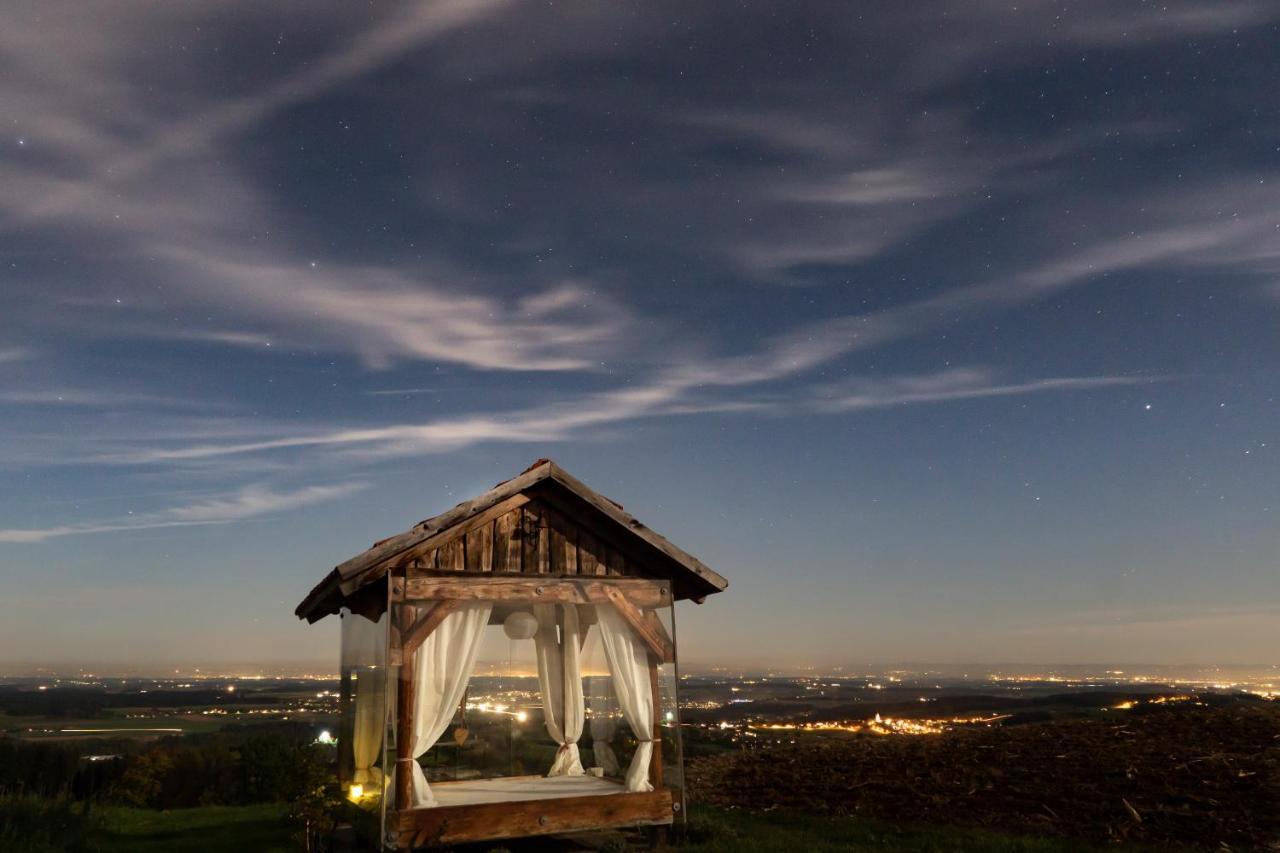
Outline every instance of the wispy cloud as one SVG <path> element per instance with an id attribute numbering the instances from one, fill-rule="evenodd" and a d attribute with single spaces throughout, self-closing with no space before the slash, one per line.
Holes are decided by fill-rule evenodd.
<path id="1" fill-rule="evenodd" d="M 67 323 L 65 305 L 121 307 L 111 313 L 79 311 L 79 336 L 154 337 L 248 347 L 294 346 L 316 352 L 348 352 L 377 369 L 402 360 L 429 360 L 487 370 L 540 371 L 586 370 L 625 346 L 629 317 L 626 308 L 587 282 L 564 276 L 522 281 L 520 288 L 433 257 L 410 265 L 379 266 L 322 258 L 280 237 L 262 238 L 289 218 L 235 163 L 226 145 L 274 115 L 408 56 L 427 42 L 495 16 L 510 0 L 452 0 L 426 6 L 406 5 L 369 15 L 363 31 L 348 37 L 349 16 L 322 17 L 317 25 L 333 27 L 333 47 L 248 95 L 222 98 L 201 92 L 189 114 L 173 116 L 172 101 L 151 97 L 148 90 L 127 85 L 141 52 L 131 47 L 138 29 L 116 27 L 66 29 L 39 16 L 18 16 L 0 36 L 14 67 L 0 93 L 13 102 L 38 102 L 43 120 L 28 127 L 25 152 L 0 158 L 0 228 L 37 227 L 56 235 L 70 228 L 80 242 L 109 244 L 112 261 L 142 258 L 164 281 L 168 297 L 158 304 L 144 291 L 136 300 L 82 292 L 63 293 L 41 282 L 27 300 L 45 324 Z M 158 11 L 148 32 L 184 31 L 201 11 Z M 62 44 L 70 59 L 55 71 L 60 84 L 50 89 L 45 43 Z M 172 300 L 198 310 L 204 322 L 188 330 L 173 321 Z M 100 109 L 86 109 L 80 98 L 97 89 Z M 250 321 L 253 332 L 234 329 Z M 232 331 L 208 327 L 226 322 Z"/>
<path id="2" fill-rule="evenodd" d="M 508 411 L 370 428 L 323 430 L 257 441 L 128 449 L 100 456 L 99 463 L 133 465 L 168 464 L 278 451 L 335 447 L 362 457 L 384 458 L 446 452 L 480 444 L 563 441 L 595 428 L 649 418 L 732 412 L 781 413 L 801 411 L 827 414 L 919 404 L 1071 391 L 1088 391 L 1160 381 L 1152 377 L 1103 376 L 1046 378 L 1019 382 L 999 382 L 994 371 L 984 368 L 957 368 L 933 374 L 859 379 L 805 393 L 775 395 L 771 400 L 717 395 L 717 389 L 735 390 L 769 383 L 805 371 L 844 351 L 838 346 L 791 353 L 785 343 L 773 354 L 756 362 L 739 359 L 663 374 L 644 385 L 572 398 L 548 405 Z"/>
<path id="3" fill-rule="evenodd" d="M 123 153 L 101 160 L 91 177 L 75 181 L 65 181 L 37 199 L 7 226 L 55 215 L 103 193 L 104 188 L 127 182 L 162 163 L 203 151 L 218 141 L 249 128 L 285 108 L 313 98 L 334 87 L 383 66 L 436 37 L 479 20 L 507 4 L 510 0 L 450 0 L 425 6 L 412 4 L 399 8 L 363 31 L 341 41 L 342 46 L 252 94 L 217 101 L 193 114 L 165 124 L 143 143 L 119 149 Z M 87 128 L 80 126 L 80 140 L 88 142 Z M 104 131 L 94 135 L 97 141 L 105 139 Z"/>
<path id="4" fill-rule="evenodd" d="M 65 388 L 50 389 L 12 389 L 0 390 L 0 404 L 39 406 L 70 406 L 99 408 L 144 407 L 148 409 L 201 409 L 216 408 L 218 404 L 195 397 L 184 397 L 120 391 Z"/>
<path id="5" fill-rule="evenodd" d="M 818 411 L 831 413 L 890 408 L 911 405 L 1025 395 L 1062 391 L 1076 391 L 1145 384 L 1160 380 L 1153 377 L 1123 376 L 1054 377 L 1022 382 L 998 382 L 994 371 L 983 368 L 955 368 L 935 373 L 884 378 L 861 378 L 822 388 L 812 406 Z"/>
<path id="6" fill-rule="evenodd" d="M 181 464 L 251 453 L 324 446 L 377 454 L 435 452 L 482 442 L 556 440 L 627 420 L 708 411 L 762 411 L 780 397 L 825 411 L 1105 387 L 1139 380 L 1082 376 L 1002 381 L 996 373 L 853 380 L 814 403 L 803 389 L 762 389 L 866 352 L 1131 269 L 1214 264 L 1251 272 L 1277 264 L 1276 189 L 1223 172 L 1165 193 L 1101 193 L 1078 204 L 1053 182 L 1078 153 L 1124 128 L 1099 122 L 1051 138 L 994 131 L 967 110 L 939 107 L 932 96 L 978 64 L 1006 72 L 1040 53 L 1046 25 L 1055 33 L 1052 52 L 1097 44 L 1150 42 L 1260 23 L 1273 14 L 1263 2 L 1172 2 L 1159 14 L 1121 12 L 1104 2 L 1084 3 L 1069 16 L 1033 3 L 1011 18 L 999 2 L 964 4 L 945 35 L 905 39 L 928 13 L 909 7 L 854 26 L 842 12 L 826 21 L 849 45 L 902 44 L 893 66 L 867 78 L 867 98 L 827 97 L 805 73 L 785 72 L 741 101 L 691 88 L 687 100 L 635 102 L 635 119 L 712 169 L 656 171 L 637 166 L 634 146 L 601 147 L 589 181 L 553 136 L 538 145 L 548 170 L 532 180 L 523 164 L 492 182 L 493 160 L 469 156 L 480 126 L 506 159 L 502 130 L 525 114 L 533 88 L 545 86 L 567 129 L 614 111 L 614 102 L 556 88 L 555 52 L 599 51 L 602 60 L 627 57 L 627 43 L 572 44 L 559 17 L 493 0 L 462 1 L 354 13 L 330 10 L 317 18 L 319 50 L 267 68 L 258 87 L 228 95 L 192 73 L 181 98 L 160 98 L 138 85 L 140 32 L 178 35 L 213 14 L 215 3 L 160 8 L 147 28 L 121 23 L 129 17 L 100 11 L 93 27 L 65 24 L 55 15 L 18 14 L 0 36 L 13 70 L 0 84 L 0 97 L 32 108 L 25 149 L 0 151 L 0 224 L 83 239 L 109 262 L 144 263 L 146 282 L 124 312 L 80 311 L 86 334 L 348 353 L 375 370 L 419 360 L 487 371 L 599 372 L 600 361 L 639 352 L 615 391 L 547 390 L 544 405 L 455 414 L 420 423 L 345 426 L 311 421 L 234 437 L 115 442 L 102 461 Z M 539 258 L 522 268 L 504 254 L 491 272 L 478 272 L 472 245 L 441 232 L 384 264 L 320 257 L 305 211 L 290 208 L 231 145 L 296 108 L 397 62 L 424 60 L 416 51 L 426 44 L 443 89 L 464 66 L 469 87 L 460 107 L 442 98 L 425 155 L 407 158 L 420 204 L 488 235 L 510 229 L 503 251 Z M 853 313 L 854 296 L 820 322 L 777 325 L 788 314 L 743 286 L 748 328 L 692 328 L 665 293 L 626 301 L 625 286 L 602 288 L 592 274 L 616 246 L 673 259 L 712 280 L 789 281 L 805 265 L 857 266 L 916 239 L 926 229 L 981 210 L 993 195 L 1046 219 L 1043 245 L 967 280 L 921 283 L 925 298 L 871 299 L 880 309 Z M 482 64 L 465 62 L 476 43 L 527 27 L 531 20 L 549 34 L 530 55 L 486 55 Z M 13 390 L 0 401 L 29 404 L 124 405 L 107 393 Z M 1067 201 L 1088 226 L 1066 233 L 1051 226 Z M 570 14 L 602 33 L 617 23 L 608 9 Z M 713 356 L 723 339 L 764 341 L 745 355 Z M 76 283 L 77 307 L 112 308 L 117 299 L 87 292 Z M 1175 116 L 1144 120 L 1145 134 L 1182 132 Z M 376 214 L 397 222 L 426 214 L 399 202 Z M 37 305 L 54 286 L 32 278 L 25 304 Z M 56 326 L 66 312 L 65 291 L 39 321 Z M 910 106 L 887 104 L 878 86 L 905 91 Z M 581 220 L 530 214 L 553 207 L 580 212 Z M 564 258 L 560 271 L 530 273 L 551 256 Z M 500 106 L 475 124 L 487 94 Z M 715 9 L 691 13 L 694 25 L 717 18 Z M 365 392 L 387 396 L 429 392 L 391 388 Z M 987 34 L 996 22 L 1008 36 L 995 44 Z M 586 246 L 583 223 L 604 239 Z M 473 64 L 486 82 L 470 87 Z M 450 168 L 425 168 L 447 156 Z"/>
<path id="7" fill-rule="evenodd" d="M 252 313 L 260 322 L 275 321 L 283 337 L 327 350 L 335 342 L 360 354 L 371 367 L 384 367 L 401 358 L 463 364 L 473 368 L 521 371 L 588 370 L 624 334 L 628 319 L 625 310 L 611 299 L 572 280 L 508 300 L 420 278 L 389 268 L 314 265 L 266 259 L 254 262 L 187 249 L 155 247 L 157 252 L 178 261 L 189 276 L 219 290 L 225 303 Z"/>
<path id="8" fill-rule="evenodd" d="M 33 357 L 33 352 L 25 347 L 0 347 L 0 365 L 28 360 Z"/>
<path id="9" fill-rule="evenodd" d="M 255 332 L 231 330 L 201 330 L 197 329 L 177 331 L 173 330 L 145 329 L 140 331 L 140 335 L 165 339 L 209 343 L 256 349 L 270 348 L 273 343 L 270 336 Z"/>
<path id="10" fill-rule="evenodd" d="M 431 393 L 437 393 L 441 389 L 432 387 L 421 387 L 419 388 L 377 389 L 364 392 L 367 396 L 410 396 Z"/>
<path id="11" fill-rule="evenodd" d="M 223 524 L 287 511 L 333 500 L 364 490 L 369 485 L 360 481 L 339 484 L 307 486 L 293 491 L 275 491 L 260 485 L 245 487 L 232 494 L 158 511 L 132 515 L 126 518 L 100 522 L 88 522 L 33 529 L 0 529 L 0 543 L 37 543 L 60 537 L 162 528 Z"/>

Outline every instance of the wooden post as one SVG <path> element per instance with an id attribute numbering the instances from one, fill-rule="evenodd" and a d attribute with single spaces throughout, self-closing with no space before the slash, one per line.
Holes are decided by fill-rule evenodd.
<path id="1" fill-rule="evenodd" d="M 395 800 L 396 810 L 405 811 L 411 808 L 413 785 L 413 731 L 416 689 L 416 670 L 415 665 L 417 651 L 404 655 L 399 670 L 399 680 L 397 702 Z M 413 626 L 417 608 L 403 603 L 399 615 L 401 637 Z"/>
<path id="2" fill-rule="evenodd" d="M 651 781 L 655 791 L 662 789 L 663 782 L 661 719 L 661 700 L 659 670 L 659 661 L 651 651 L 648 656 L 649 662 L 649 671 L 653 705 L 653 749 L 650 770 Z"/>

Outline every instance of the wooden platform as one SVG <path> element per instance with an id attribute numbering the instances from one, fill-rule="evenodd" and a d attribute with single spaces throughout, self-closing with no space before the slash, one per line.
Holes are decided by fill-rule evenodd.
<path id="1" fill-rule="evenodd" d="M 395 832 L 395 846 L 404 850 L 443 845 L 537 835 L 641 825 L 665 825 L 673 823 L 673 796 L 667 788 L 645 793 L 627 793 L 618 782 L 592 777 L 522 777 L 433 784 L 432 789 L 439 805 L 407 810 L 388 815 L 388 832 Z"/>

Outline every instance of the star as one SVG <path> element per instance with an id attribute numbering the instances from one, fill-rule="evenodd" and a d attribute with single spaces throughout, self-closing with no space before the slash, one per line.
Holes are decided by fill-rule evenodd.
<path id="1" fill-rule="evenodd" d="M 1149 403 L 1144 405 L 1144 410 L 1148 411 L 1152 410 L 1153 406 Z"/>

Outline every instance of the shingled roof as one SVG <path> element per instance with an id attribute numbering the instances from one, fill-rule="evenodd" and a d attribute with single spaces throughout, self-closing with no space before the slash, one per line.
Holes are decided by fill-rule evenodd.
<path id="1" fill-rule="evenodd" d="M 451 539 L 451 532 L 485 513 L 492 513 L 521 495 L 553 504 L 560 514 L 591 529 L 600 538 L 626 555 L 626 563 L 631 573 L 671 581 L 674 598 L 698 600 L 727 588 L 727 580 L 623 510 L 621 505 L 597 493 L 549 459 L 540 459 L 519 475 L 446 512 L 416 524 L 410 530 L 375 543 L 373 547 L 335 567 L 296 608 L 297 617 L 314 622 L 369 595 L 371 585 L 379 584 L 391 569 L 404 565 L 408 556 L 426 545 Z"/>

